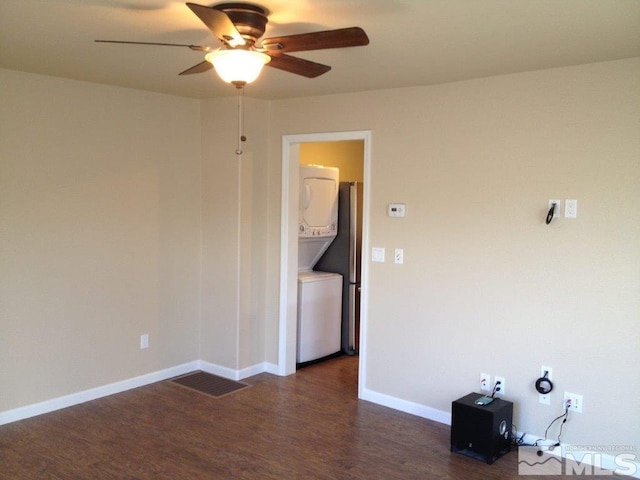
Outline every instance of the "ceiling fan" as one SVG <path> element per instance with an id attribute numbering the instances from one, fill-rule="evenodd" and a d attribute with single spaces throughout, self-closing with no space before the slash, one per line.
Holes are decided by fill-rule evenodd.
<path id="1" fill-rule="evenodd" d="M 238 2 L 204 6 L 186 2 L 187 7 L 197 16 L 222 43 L 218 49 L 207 46 L 149 42 L 106 40 L 96 40 L 96 42 L 187 47 L 193 50 L 206 52 L 205 60 L 179 74 L 184 75 L 206 72 L 214 67 L 222 79 L 240 88 L 256 79 L 264 65 L 309 78 L 315 78 L 331 70 L 330 66 L 303 59 L 289 54 L 295 52 L 369 45 L 369 39 L 362 28 L 354 27 L 268 38 L 258 42 L 263 35 L 268 21 L 266 9 L 254 4 Z"/>

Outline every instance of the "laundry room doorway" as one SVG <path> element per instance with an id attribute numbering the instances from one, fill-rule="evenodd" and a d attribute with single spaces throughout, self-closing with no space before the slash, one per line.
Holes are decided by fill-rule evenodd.
<path id="1" fill-rule="evenodd" d="M 298 247 L 298 201 L 300 165 L 317 164 L 339 168 L 341 172 L 340 180 L 359 185 L 362 192 L 361 201 L 361 259 L 359 285 L 360 294 L 359 323 L 355 328 L 353 333 L 357 352 L 359 353 L 359 392 L 362 391 L 366 368 L 366 312 L 367 298 L 366 294 L 368 262 L 366 253 L 368 249 L 368 224 L 369 200 L 371 192 L 369 174 L 371 143 L 371 133 L 367 131 L 289 135 L 283 136 L 282 185 L 281 258 L 278 373 L 283 376 L 296 372 L 297 326 L 297 313 L 298 291 L 297 287 Z"/>

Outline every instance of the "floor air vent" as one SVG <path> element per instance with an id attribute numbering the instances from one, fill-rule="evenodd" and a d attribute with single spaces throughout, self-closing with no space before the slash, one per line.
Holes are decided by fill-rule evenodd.
<path id="1" fill-rule="evenodd" d="M 208 395 L 219 398 L 247 387 L 249 386 L 246 384 L 215 375 L 200 371 L 196 371 L 170 380 L 172 382 Z"/>

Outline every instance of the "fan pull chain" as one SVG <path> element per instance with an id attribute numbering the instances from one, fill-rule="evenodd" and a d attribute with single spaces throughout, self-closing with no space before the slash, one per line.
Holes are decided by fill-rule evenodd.
<path id="1" fill-rule="evenodd" d="M 235 152 L 237 156 L 243 155 L 242 142 L 246 141 L 246 137 L 244 135 L 244 87 L 238 88 L 239 92 L 238 99 L 238 144 Z"/>

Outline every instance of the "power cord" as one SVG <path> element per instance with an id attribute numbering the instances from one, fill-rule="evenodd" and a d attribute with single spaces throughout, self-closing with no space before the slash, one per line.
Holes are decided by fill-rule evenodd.
<path id="1" fill-rule="evenodd" d="M 548 433 L 553 424 L 562 418 L 562 421 L 556 442 L 553 444 L 548 446 L 550 451 L 561 445 L 561 437 L 564 425 L 567 421 L 570 407 L 570 404 L 565 404 L 565 412 L 561 415 L 553 419 L 546 429 L 544 438 L 537 439 L 533 444 L 527 444 L 524 440 L 526 433 L 523 432 L 518 439 L 517 434 L 518 430 L 516 425 L 512 423 L 512 445 L 517 447 L 522 446 L 536 446 L 541 448 L 537 452 L 539 456 L 543 455 L 542 447 L 544 446 L 538 443 L 548 440 Z"/>
<path id="2" fill-rule="evenodd" d="M 570 403 L 565 405 L 565 410 L 563 414 L 553 419 L 545 431 L 545 435 L 544 439 L 539 439 L 534 442 L 533 446 L 540 446 L 539 442 L 548 440 L 548 432 L 555 422 L 561 419 L 563 420 L 560 426 L 560 430 L 558 434 L 557 440 L 555 444 L 549 446 L 549 450 L 552 451 L 556 447 L 561 446 L 561 437 L 564 424 L 567 422 L 570 407 Z M 542 450 L 539 450 L 537 455 L 542 456 Z"/>
<path id="3" fill-rule="evenodd" d="M 516 425 L 512 423 L 512 436 L 511 434 L 512 441 L 512 445 L 517 447 L 522 446 L 532 446 L 530 445 L 525 444 L 524 439 L 526 433 L 523 432 L 519 438 L 517 437 L 518 431 L 517 427 Z"/>
<path id="4" fill-rule="evenodd" d="M 557 446 L 560 446 L 561 442 L 561 437 L 564 424 L 567 422 L 568 416 L 569 408 L 567 405 L 565 413 L 565 417 L 560 426 L 560 428 L 557 439 Z"/>
<path id="5" fill-rule="evenodd" d="M 496 381 L 491 396 L 491 398 L 494 398 L 495 394 L 500 391 L 501 391 L 501 387 L 498 385 L 501 385 L 501 381 Z"/>

